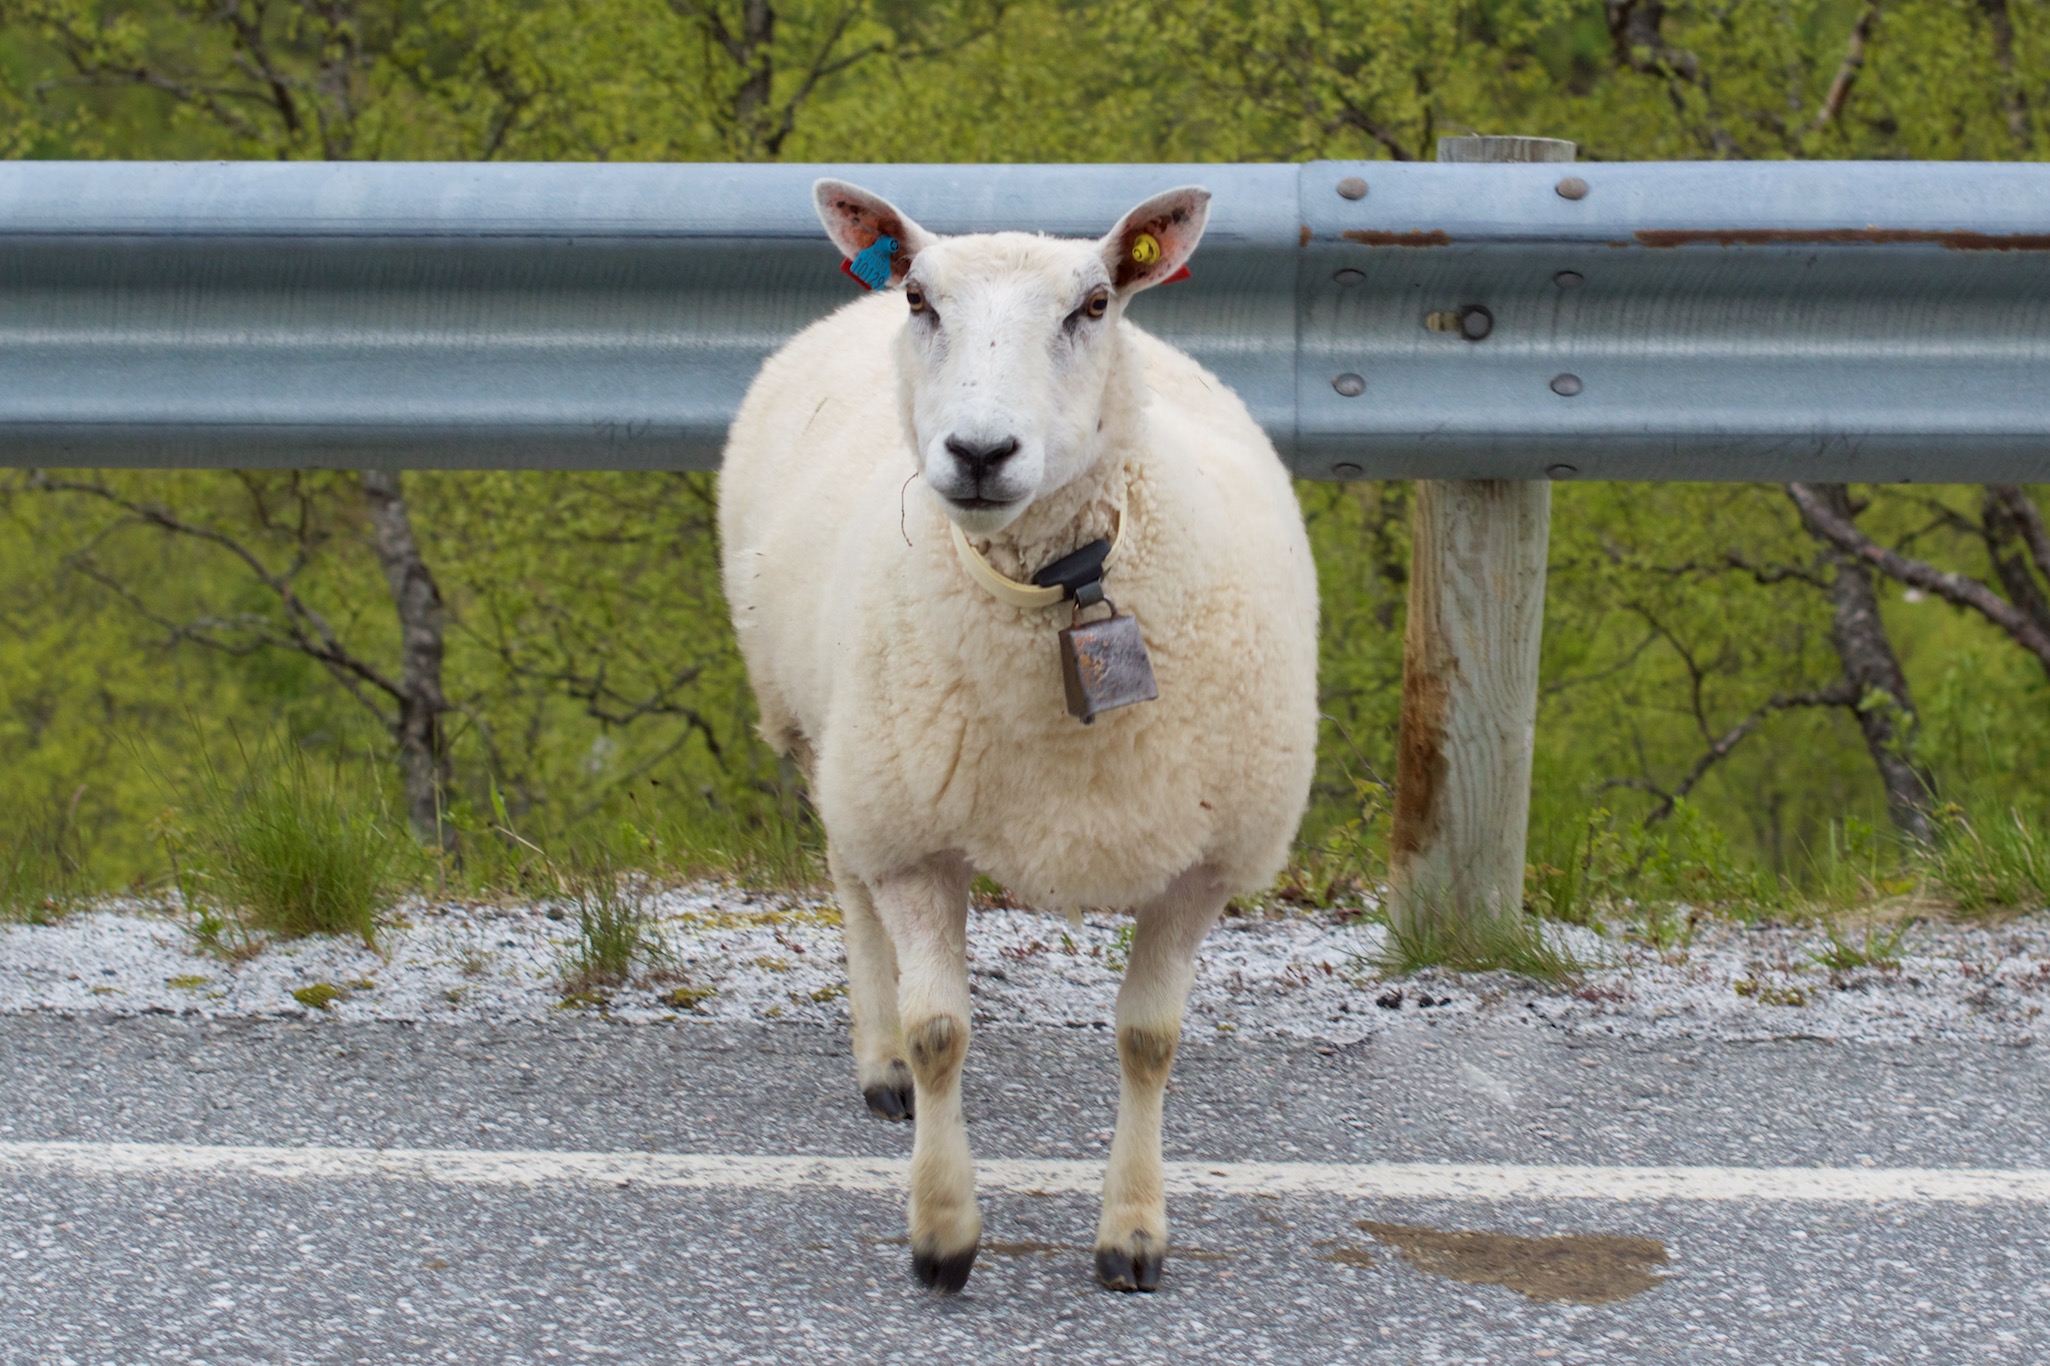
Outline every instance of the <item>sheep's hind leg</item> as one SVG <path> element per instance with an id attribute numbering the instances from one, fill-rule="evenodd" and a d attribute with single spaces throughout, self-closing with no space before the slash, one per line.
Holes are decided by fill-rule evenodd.
<path id="1" fill-rule="evenodd" d="M 890 937 L 877 915 L 869 888 L 828 855 L 842 917 L 844 946 L 847 960 L 852 1038 L 859 1090 L 872 1113 L 892 1121 L 911 1120 L 914 1112 L 914 1081 L 904 1058 L 904 1041 L 897 1010 L 898 978 L 896 955 Z"/>
<path id="2" fill-rule="evenodd" d="M 979 1244 L 980 1220 L 960 1095 L 961 1072 L 969 1041 L 969 997 L 965 955 L 966 914 L 970 872 L 963 858 L 942 856 L 873 884 L 875 908 L 897 949 L 899 972 L 899 1009 L 915 1091 L 916 1125 L 911 1165 L 908 1219 L 914 1273 L 923 1284 L 949 1294 L 960 1290 L 968 1278 Z"/>
<path id="3" fill-rule="evenodd" d="M 1122 1291 L 1156 1290 L 1168 1244 L 1160 1138 L 1164 1093 L 1177 1044 L 1198 945 L 1221 912 L 1227 896 L 1207 868 L 1198 867 L 1182 874 L 1159 898 L 1135 910 L 1136 932 L 1115 1012 L 1121 1079 L 1118 1119 L 1107 1168 L 1095 1253 L 1096 1275 L 1105 1286 Z"/>

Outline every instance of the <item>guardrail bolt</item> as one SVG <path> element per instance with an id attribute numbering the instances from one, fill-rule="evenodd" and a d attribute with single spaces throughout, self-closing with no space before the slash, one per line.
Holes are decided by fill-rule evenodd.
<path id="1" fill-rule="evenodd" d="M 1354 480 L 1360 478 L 1363 473 L 1363 469 L 1360 465 L 1348 462 L 1342 462 L 1332 465 L 1332 471 L 1334 477 L 1340 480 Z"/>
<path id="2" fill-rule="evenodd" d="M 1336 187 L 1337 193 L 1342 197 L 1349 200 L 1360 200 L 1368 195 L 1368 185 L 1364 179 L 1356 176 L 1348 176 L 1338 181 Z"/>
<path id="3" fill-rule="evenodd" d="M 1581 273 L 1571 270 L 1561 270 L 1554 275 L 1553 280 L 1554 284 L 1561 288 L 1573 288 L 1584 284 L 1584 277 Z"/>
<path id="4" fill-rule="evenodd" d="M 1555 480 L 1572 478 L 1579 472 L 1576 466 L 1564 463 L 1557 463 L 1547 467 L 1547 476 Z"/>
<path id="5" fill-rule="evenodd" d="M 1554 377 L 1550 383 L 1551 390 L 1560 396 L 1569 397 L 1576 396 L 1582 392 L 1583 385 L 1579 376 L 1569 373 L 1563 373 Z"/>
<path id="6" fill-rule="evenodd" d="M 1424 325 L 1428 331 L 1460 335 L 1467 340 L 1477 342 L 1486 338 L 1492 332 L 1493 320 L 1490 310 L 1478 305 L 1465 305 L 1456 310 L 1443 310 L 1428 312 L 1424 317 Z"/>
<path id="7" fill-rule="evenodd" d="M 1365 278 L 1364 272 L 1353 268 L 1344 268 L 1335 272 L 1332 278 L 1338 285 L 1350 287 L 1361 283 Z"/>
<path id="8" fill-rule="evenodd" d="M 1344 397 L 1350 398 L 1359 396 L 1365 391 L 1366 383 L 1363 377 L 1355 373 L 1348 372 L 1337 375 L 1332 381 L 1332 386 L 1337 393 Z"/>
<path id="9" fill-rule="evenodd" d="M 1589 192 L 1589 185 L 1584 179 L 1577 176 L 1571 176 L 1561 179 L 1555 186 L 1556 193 L 1564 199 L 1577 201 L 1584 198 Z"/>

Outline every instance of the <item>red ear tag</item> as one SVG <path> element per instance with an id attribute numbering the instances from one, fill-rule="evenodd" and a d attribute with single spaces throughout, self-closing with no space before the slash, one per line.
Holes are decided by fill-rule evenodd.
<path id="1" fill-rule="evenodd" d="M 865 290 L 869 290 L 870 286 L 853 273 L 850 260 L 843 258 L 839 267 L 842 274 L 853 280 Z"/>
<path id="2" fill-rule="evenodd" d="M 1186 264 L 1173 274 L 1161 281 L 1162 285 L 1177 283 L 1192 278 L 1192 273 Z"/>

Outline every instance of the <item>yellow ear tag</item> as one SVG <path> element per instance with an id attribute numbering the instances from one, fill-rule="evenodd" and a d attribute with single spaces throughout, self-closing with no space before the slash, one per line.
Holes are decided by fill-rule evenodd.
<path id="1" fill-rule="evenodd" d="M 1132 242 L 1130 253 L 1132 261 L 1142 265 L 1149 265 L 1159 260 L 1161 256 L 1161 247 L 1157 239 L 1150 234 L 1141 233 Z"/>

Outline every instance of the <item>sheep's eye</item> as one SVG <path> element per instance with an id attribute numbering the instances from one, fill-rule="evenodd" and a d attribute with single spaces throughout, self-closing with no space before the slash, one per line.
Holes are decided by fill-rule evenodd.
<path id="1" fill-rule="evenodd" d="M 1107 293 L 1099 291 L 1091 296 L 1085 304 L 1083 310 L 1086 316 L 1093 320 L 1099 320 L 1106 316 L 1109 299 Z"/>
<path id="2" fill-rule="evenodd" d="M 915 314 L 922 313 L 928 309 L 927 301 L 922 290 L 915 286 L 907 286 L 905 292 L 910 311 Z"/>

